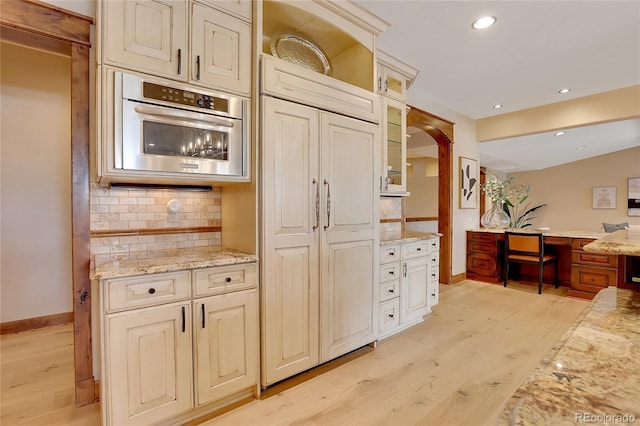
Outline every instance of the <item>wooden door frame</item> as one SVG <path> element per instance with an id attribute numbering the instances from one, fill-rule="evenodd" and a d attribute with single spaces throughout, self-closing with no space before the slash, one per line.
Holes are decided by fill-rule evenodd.
<path id="1" fill-rule="evenodd" d="M 76 407 L 96 402 L 95 380 L 93 375 L 91 333 L 91 283 L 89 277 L 90 248 L 89 181 L 89 113 L 90 109 L 89 92 L 89 75 L 90 29 L 94 19 L 52 5 L 32 0 L 13 0 L 2 2 L 0 9 L 0 38 L 10 42 L 71 57 L 71 138 L 72 218 L 72 266 L 73 288 L 75 389 Z"/>
<path id="2" fill-rule="evenodd" d="M 407 127 L 416 127 L 428 133 L 438 144 L 438 232 L 442 234 L 440 242 L 440 261 L 439 265 L 440 283 L 451 284 L 453 279 L 452 274 L 452 243 L 453 209 L 453 174 L 452 170 L 453 142 L 453 129 L 454 123 L 414 107 L 410 106 L 407 115 Z"/>

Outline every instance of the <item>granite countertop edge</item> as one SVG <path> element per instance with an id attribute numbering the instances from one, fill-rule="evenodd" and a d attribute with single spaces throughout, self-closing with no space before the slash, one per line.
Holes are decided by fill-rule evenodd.
<path id="1" fill-rule="evenodd" d="M 424 232 L 412 231 L 403 231 L 400 235 L 396 232 L 386 234 L 382 233 L 380 237 L 380 244 L 381 246 L 394 244 L 398 244 L 404 242 L 412 242 L 416 241 L 427 240 L 437 237 L 442 237 L 443 234 L 439 233 Z"/>
<path id="2" fill-rule="evenodd" d="M 156 273 L 163 273 L 194 269 L 225 266 L 257 262 L 257 255 L 241 252 L 228 247 L 217 247 L 161 250 L 150 252 L 133 252 L 115 257 L 111 261 L 98 262 L 92 257 L 90 268 L 90 279 L 95 280 L 133 276 Z"/>

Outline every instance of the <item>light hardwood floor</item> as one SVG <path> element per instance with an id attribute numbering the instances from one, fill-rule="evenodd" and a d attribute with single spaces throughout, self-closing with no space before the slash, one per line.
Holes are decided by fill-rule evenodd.
<path id="1" fill-rule="evenodd" d="M 588 301 L 561 297 L 567 291 L 545 286 L 543 295 L 536 295 L 536 286 L 510 283 L 509 288 L 466 280 L 453 286 L 441 286 L 440 303 L 425 322 L 379 343 L 376 349 L 366 348 L 350 355 L 350 362 L 335 362 L 265 391 L 261 400 L 251 402 L 205 422 L 207 426 L 228 425 L 273 425 L 296 424 L 351 425 L 494 425 L 502 405 L 553 345 L 566 331 L 587 305 Z M 96 425 L 100 423 L 99 404 L 77 409 L 73 407 L 72 331 L 70 325 L 5 336 L 1 338 L 2 374 L 2 413 L 0 419 L 1 425 Z"/>

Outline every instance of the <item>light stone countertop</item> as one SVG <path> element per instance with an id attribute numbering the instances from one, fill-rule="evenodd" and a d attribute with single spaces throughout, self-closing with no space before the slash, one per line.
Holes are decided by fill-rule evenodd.
<path id="1" fill-rule="evenodd" d="M 531 229 L 527 228 L 523 229 L 514 229 L 510 228 L 504 229 L 494 229 L 479 228 L 475 229 L 468 229 L 467 231 L 475 232 L 498 233 L 503 233 L 506 231 L 529 232 L 534 233 L 541 233 L 546 236 L 573 238 L 588 238 L 597 239 L 610 234 L 602 232 L 587 231 L 567 230 L 553 230 Z"/>
<path id="2" fill-rule="evenodd" d="M 427 240 L 436 237 L 440 237 L 443 235 L 439 233 L 422 232 L 412 231 L 405 231 L 399 232 L 382 232 L 380 235 L 380 245 L 383 246 L 383 245 L 398 244 L 404 242 L 410 242 L 422 240 Z"/>
<path id="3" fill-rule="evenodd" d="M 93 258 L 91 262 L 90 279 L 112 278 L 139 275 L 153 273 L 171 272 L 181 270 L 223 266 L 254 262 L 258 260 L 256 255 L 244 253 L 233 249 L 219 246 L 209 246 L 198 248 L 186 248 L 162 250 L 131 252 L 117 257 L 119 259 L 97 263 Z"/>
<path id="4" fill-rule="evenodd" d="M 614 287 L 607 287 L 599 292 L 572 326 L 505 404 L 498 425 L 560 425 L 594 423 L 601 424 L 634 423 L 640 421 L 640 384 L 640 293 Z M 609 416 L 590 421 L 584 416 Z"/>
<path id="5" fill-rule="evenodd" d="M 591 252 L 633 256 L 640 256 L 640 227 L 633 227 L 627 230 L 621 230 L 610 233 L 599 239 L 588 244 L 583 247 L 585 251 Z"/>

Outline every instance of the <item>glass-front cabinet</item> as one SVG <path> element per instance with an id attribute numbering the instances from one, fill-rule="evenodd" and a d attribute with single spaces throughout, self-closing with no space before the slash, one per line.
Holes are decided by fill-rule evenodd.
<path id="1" fill-rule="evenodd" d="M 416 77 L 418 70 L 382 51 L 377 50 L 377 89 L 380 96 L 382 108 L 381 127 L 383 137 L 382 150 L 382 166 L 380 188 L 381 196 L 405 196 L 410 194 L 406 192 L 406 145 L 407 141 L 406 130 L 406 118 L 407 114 L 406 97 L 406 91 Z"/>
<path id="2" fill-rule="evenodd" d="M 405 104 L 390 98 L 382 97 L 383 109 L 382 125 L 383 143 L 383 168 L 382 175 L 381 192 L 386 193 L 406 193 L 406 108 Z"/>

